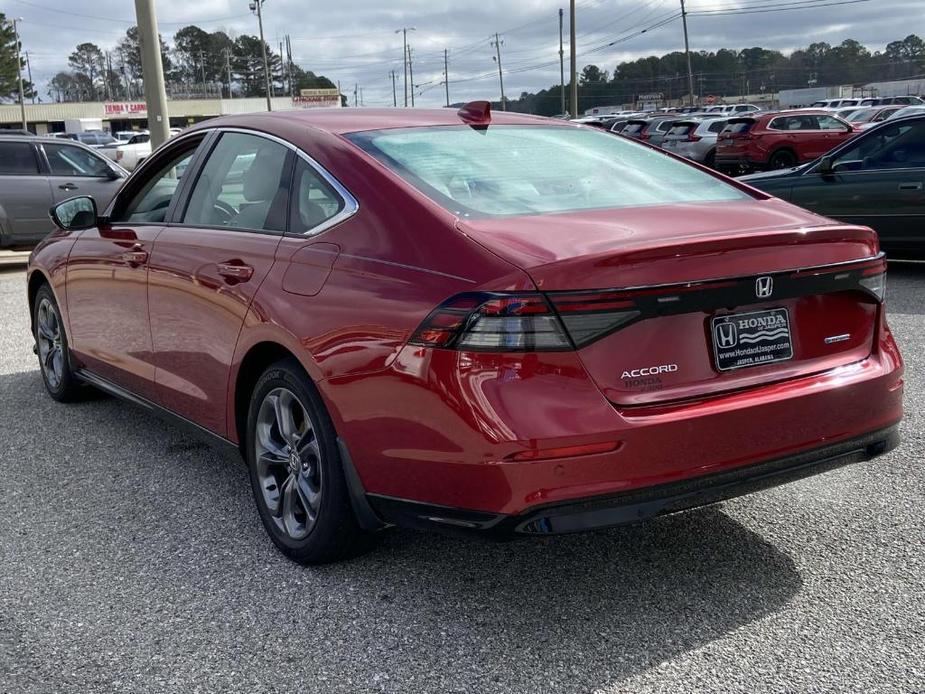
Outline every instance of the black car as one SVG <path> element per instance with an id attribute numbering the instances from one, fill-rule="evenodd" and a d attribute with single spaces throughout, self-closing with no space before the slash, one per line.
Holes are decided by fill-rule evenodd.
<path id="1" fill-rule="evenodd" d="M 888 120 L 854 137 L 813 162 L 795 168 L 745 176 L 739 179 L 748 184 L 825 216 L 851 223 L 868 225 L 878 232 L 883 249 L 893 257 L 925 257 L 925 114 Z"/>

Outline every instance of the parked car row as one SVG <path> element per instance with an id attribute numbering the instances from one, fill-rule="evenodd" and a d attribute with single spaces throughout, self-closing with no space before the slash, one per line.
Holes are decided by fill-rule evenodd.
<path id="1" fill-rule="evenodd" d="M 101 207 L 106 206 L 127 175 L 126 171 L 113 162 L 101 156 L 98 151 L 77 141 L 59 138 L 16 135 L 3 137 L 0 141 L 0 247 L 25 247 L 33 245 L 46 236 L 52 228 L 47 213 L 51 205 L 77 195 L 90 194 Z"/>
<path id="2" fill-rule="evenodd" d="M 893 257 L 922 257 L 923 241 L 921 229 L 925 218 L 925 112 L 884 122 L 840 144 L 816 160 L 805 165 L 784 170 L 754 174 L 738 179 L 766 192 L 794 203 L 819 214 L 849 223 L 870 226 L 878 233 L 882 248 Z"/>

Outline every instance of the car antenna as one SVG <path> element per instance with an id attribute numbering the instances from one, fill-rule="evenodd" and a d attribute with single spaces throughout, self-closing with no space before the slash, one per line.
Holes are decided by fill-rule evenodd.
<path id="1" fill-rule="evenodd" d="M 456 114 L 466 123 L 476 129 L 487 129 L 491 122 L 491 102 L 484 100 L 479 100 L 466 103 Z"/>

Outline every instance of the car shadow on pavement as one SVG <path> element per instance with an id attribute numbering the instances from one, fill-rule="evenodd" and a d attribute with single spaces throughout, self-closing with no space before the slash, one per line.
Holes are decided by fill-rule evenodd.
<path id="1" fill-rule="evenodd" d="M 781 609 L 801 588 L 801 578 L 790 558 L 716 507 L 590 534 L 502 543 L 402 530 L 387 530 L 372 553 L 340 564 L 311 568 L 294 565 L 276 552 L 258 523 L 244 465 L 232 462 L 138 408 L 107 398 L 64 407 L 45 396 L 38 371 L 0 376 L 0 411 L 9 444 L 0 448 L 0 508 L 6 509 L 0 544 L 9 559 L 0 565 L 0 633 L 16 634 L 7 677 L 57 691 L 67 689 L 121 691 L 126 684 L 166 680 L 176 692 L 208 682 L 208 690 L 398 692 L 585 692 L 612 685 Z"/>

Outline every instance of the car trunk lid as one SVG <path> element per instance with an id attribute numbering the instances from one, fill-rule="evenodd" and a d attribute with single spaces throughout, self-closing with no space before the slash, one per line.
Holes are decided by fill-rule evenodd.
<path id="1" fill-rule="evenodd" d="M 872 349 L 879 302 L 857 284 L 866 273 L 882 272 L 875 235 L 867 229 L 832 223 L 771 198 L 760 202 L 704 203 L 460 222 L 461 231 L 523 268 L 554 305 L 573 339 L 587 371 L 607 398 L 620 407 L 660 404 L 802 376 L 864 359 Z"/>

